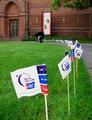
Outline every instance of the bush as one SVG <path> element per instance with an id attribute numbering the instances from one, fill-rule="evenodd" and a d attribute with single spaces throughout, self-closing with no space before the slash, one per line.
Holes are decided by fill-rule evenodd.
<path id="1" fill-rule="evenodd" d="M 34 36 L 32 36 L 31 41 L 37 41 L 36 37 Z"/>
<path id="2" fill-rule="evenodd" d="M 27 34 L 29 33 L 25 33 L 24 38 L 23 37 L 22 41 L 31 41 L 31 39 L 29 35 Z"/>

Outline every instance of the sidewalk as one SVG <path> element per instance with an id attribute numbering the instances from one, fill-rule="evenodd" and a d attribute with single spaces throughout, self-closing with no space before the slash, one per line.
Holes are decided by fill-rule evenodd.
<path id="1" fill-rule="evenodd" d="M 92 78 L 92 44 L 82 44 L 83 50 L 83 57 L 84 63 L 85 63 L 89 73 Z"/>

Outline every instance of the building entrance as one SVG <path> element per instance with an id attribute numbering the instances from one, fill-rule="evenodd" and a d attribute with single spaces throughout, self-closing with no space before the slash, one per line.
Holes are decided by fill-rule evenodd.
<path id="1" fill-rule="evenodd" d="M 9 29 L 10 37 L 16 38 L 17 36 L 18 38 L 19 32 L 19 20 L 17 19 L 13 19 L 15 20 L 10 20 L 9 25 Z"/>

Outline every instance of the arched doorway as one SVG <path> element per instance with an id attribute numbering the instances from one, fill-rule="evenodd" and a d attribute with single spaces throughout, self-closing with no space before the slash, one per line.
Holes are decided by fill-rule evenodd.
<path id="1" fill-rule="evenodd" d="M 16 38 L 14 37 L 23 38 L 25 31 L 25 4 L 24 0 L 1 0 L 0 5 L 0 27 L 1 25 L 0 32 L 0 36 L 4 38 L 8 38 L 11 37 Z"/>
<path id="2" fill-rule="evenodd" d="M 7 37 L 15 38 L 19 37 L 19 10 L 16 4 L 12 2 L 10 2 L 6 5 L 5 12 L 5 19 L 6 17 L 5 21 L 5 25 L 6 29 L 5 30 L 7 31 L 5 32 Z"/>

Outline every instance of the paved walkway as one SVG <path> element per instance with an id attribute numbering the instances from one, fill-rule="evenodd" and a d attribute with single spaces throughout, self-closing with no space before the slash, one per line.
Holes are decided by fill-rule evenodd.
<path id="1" fill-rule="evenodd" d="M 92 77 L 92 44 L 82 44 L 83 50 L 83 59 L 89 72 L 91 77 Z"/>

